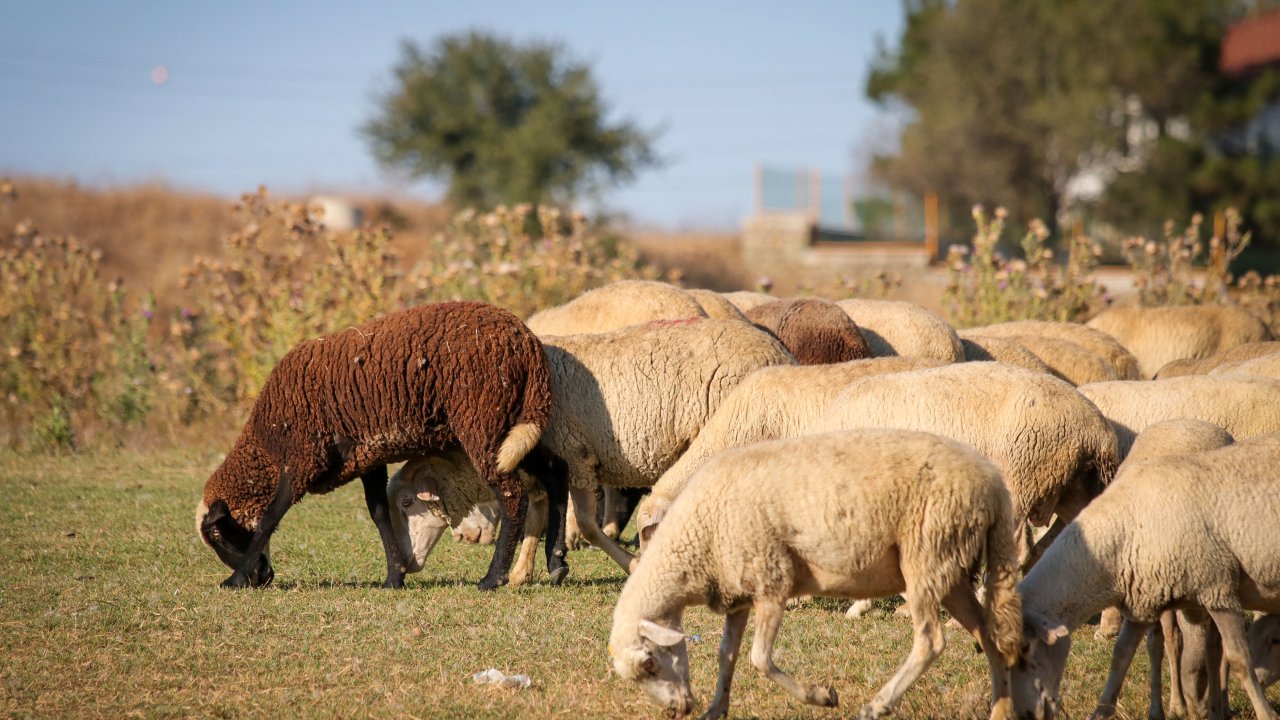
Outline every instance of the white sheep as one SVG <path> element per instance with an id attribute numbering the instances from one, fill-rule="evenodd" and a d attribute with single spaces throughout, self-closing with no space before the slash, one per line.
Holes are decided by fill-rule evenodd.
<path id="1" fill-rule="evenodd" d="M 1239 363 L 1269 355 L 1280 353 L 1280 341 L 1263 341 L 1242 344 L 1231 347 L 1209 357 L 1201 358 L 1184 358 L 1171 361 L 1159 369 L 1155 375 L 1155 380 L 1192 374 L 1208 374 L 1220 366 Z"/>
<path id="2" fill-rule="evenodd" d="M 1080 387 L 1079 392 L 1097 406 L 1115 428 L 1122 458 L 1127 455 L 1136 435 L 1155 422 L 1183 418 L 1202 420 L 1222 427 L 1237 439 L 1280 431 L 1280 380 L 1250 376 L 1214 375 L 1190 375 L 1154 381 L 1121 381 L 1089 384 Z"/>
<path id="3" fill-rule="evenodd" d="M 677 462 L 664 473 L 654 486 L 650 495 L 641 500 L 635 514 L 642 545 L 697 469 L 710 458 L 727 449 L 765 440 L 802 435 L 825 410 L 837 393 L 851 382 L 868 376 L 942 366 L 942 361 L 923 358 L 886 357 L 865 359 L 825 365 L 781 365 L 760 369 L 747 376 L 724 400 Z"/>
<path id="4" fill-rule="evenodd" d="M 871 299 L 846 299 L 836 303 L 858 325 L 874 356 L 928 357 L 951 363 L 964 361 L 964 352 L 956 332 L 942 317 L 922 306 L 911 302 Z"/>
<path id="5" fill-rule="evenodd" d="M 1246 360 L 1226 363 L 1210 370 L 1208 374 L 1212 376 L 1225 375 L 1250 375 L 1280 379 L 1280 352 L 1279 352 Z"/>
<path id="6" fill-rule="evenodd" d="M 980 335 L 970 335 L 966 332 L 961 332 L 960 336 L 966 362 L 994 361 L 1046 374 L 1052 374 L 1052 370 L 1038 357 L 1015 340 L 1009 338 Z"/>
<path id="7" fill-rule="evenodd" d="M 1185 602 L 1205 607 L 1222 636 L 1226 655 L 1238 675 L 1259 718 L 1276 718 L 1254 672 L 1241 612 L 1248 609 L 1270 612 L 1280 611 L 1280 597 L 1257 589 L 1280 587 L 1280 534 L 1255 518 L 1280 516 L 1280 478 L 1274 470 L 1280 460 L 1280 434 L 1240 441 L 1220 449 L 1194 454 L 1149 459 L 1126 467 L 1105 492 L 1080 512 L 1020 584 L 1027 637 L 1013 673 L 1014 706 L 1020 717 L 1041 719 L 1059 715 L 1060 686 L 1070 646 L 1070 632 L 1099 610 L 1112 606 L 1123 607 L 1126 618 L 1114 650 L 1111 672 L 1094 717 L 1109 717 L 1137 643 L 1165 609 Z"/>
<path id="8" fill-rule="evenodd" d="M 527 326 L 538 336 L 560 336 L 606 332 L 627 326 L 658 320 L 671 320 L 707 316 L 701 305 L 683 289 L 665 283 L 653 281 L 625 280 L 611 283 L 587 292 L 565 304 L 536 312 L 526 320 Z"/>
<path id="9" fill-rule="evenodd" d="M 1008 337 L 1033 336 L 1055 338 L 1074 342 L 1101 357 L 1115 370 L 1119 379 L 1140 379 L 1138 359 L 1115 338 L 1102 331 L 1086 325 L 1070 322 L 1036 321 L 1027 320 L 1008 322 L 968 329 L 961 334 L 968 337 L 979 335 L 991 337 Z"/>
<path id="10" fill-rule="evenodd" d="M 1102 331 L 1113 337 L 1138 358 L 1143 378 L 1150 378 L 1169 362 L 1183 358 L 1207 358 L 1236 345 L 1273 339 L 1270 329 L 1260 320 L 1241 308 L 1216 306 L 1172 306 L 1147 308 L 1137 307 L 1110 308 L 1088 322 L 1088 326 Z"/>
<path id="11" fill-rule="evenodd" d="M 1075 342 L 1053 337 L 1028 335 L 1026 336 L 1012 336 L 1008 338 L 1017 342 L 1043 362 L 1049 369 L 1052 374 L 1075 386 L 1095 382 L 1111 381 L 1120 379 L 1113 367 L 1101 357 Z"/>
<path id="12" fill-rule="evenodd" d="M 605 536 L 596 523 L 594 491 L 596 483 L 626 487 L 649 487 L 678 459 L 726 397 L 746 377 L 761 368 L 795 362 L 774 336 L 738 321 L 701 319 L 687 322 L 646 324 L 605 333 L 542 339 L 551 371 L 552 411 L 537 450 L 550 456 L 551 467 L 543 472 L 567 475 L 578 524 L 589 541 L 601 548 L 625 570 L 634 558 L 611 538 Z M 531 507 L 524 545 L 518 556 L 513 577 L 527 578 L 537 535 L 537 507 Z M 474 483 L 466 468 L 459 465 L 442 482 Z M 552 552 L 553 538 L 548 538 L 548 552 Z"/>
<path id="13" fill-rule="evenodd" d="M 773 296 L 763 293 L 748 291 L 734 291 L 721 294 L 740 311 L 745 313 L 757 306 L 773 302 L 779 299 Z"/>
<path id="14" fill-rule="evenodd" d="M 997 469 L 970 448 L 934 435 L 902 431 L 860 430 L 770 441 L 726 451 L 704 465 L 657 532 L 617 600 L 609 645 L 615 672 L 637 683 L 672 716 L 690 713 L 694 704 L 681 617 L 686 606 L 704 604 L 725 617 L 716 694 L 704 718 L 720 718 L 728 712 L 732 676 L 750 610 L 755 610 L 756 633 L 750 659 L 757 670 L 805 703 L 836 706 L 835 689 L 801 683 L 774 665 L 773 648 L 788 599 L 807 594 L 849 597 L 875 597 L 906 591 L 915 630 L 913 648 L 901 668 L 863 709 L 860 718 L 883 717 L 944 649 L 939 607 L 945 607 L 979 642 L 986 655 L 993 685 L 993 718 L 1009 718 L 1008 666 L 1020 639 L 1011 502 Z M 973 592 L 974 576 L 985 563 L 990 607 L 980 605 Z"/>
<path id="15" fill-rule="evenodd" d="M 743 322 L 749 322 L 743 312 L 720 293 L 711 290 L 701 289 L 687 289 L 686 291 L 698 302 L 708 317 L 715 319 L 736 320 Z"/>

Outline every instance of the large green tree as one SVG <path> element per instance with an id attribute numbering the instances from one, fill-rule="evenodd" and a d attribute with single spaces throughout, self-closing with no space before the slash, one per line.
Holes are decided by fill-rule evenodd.
<path id="1" fill-rule="evenodd" d="M 566 203 L 581 195 L 632 179 L 639 169 L 657 163 L 652 136 L 629 121 L 611 122 L 588 65 L 570 60 L 561 45 L 536 42 L 521 44 L 487 34 L 475 32 L 442 38 L 426 50 L 406 40 L 394 72 L 395 88 L 380 100 L 377 115 L 362 128 L 380 164 L 418 176 L 447 180 L 449 201 L 460 207 L 488 208 L 498 204 L 533 203 Z"/>
<path id="2" fill-rule="evenodd" d="M 1243 0 L 1133 0 L 1116 4 L 1071 0 L 904 0 L 907 22 L 895 47 L 882 47 L 867 82 L 868 96 L 903 111 L 904 124 L 898 152 L 878 159 L 876 170 L 892 185 L 917 192 L 938 191 L 958 209 L 979 202 L 1005 204 L 1018 219 L 1060 219 L 1073 182 L 1091 175 L 1104 181 L 1103 196 L 1085 208 L 1128 230 L 1148 232 L 1166 217 L 1185 217 L 1228 202 L 1241 206 L 1255 225 L 1271 215 L 1262 178 L 1273 177 L 1277 163 L 1222 151 L 1218 139 L 1277 96 L 1264 78 L 1224 79 L 1216 72 L 1222 37 L 1228 25 L 1261 5 Z"/>

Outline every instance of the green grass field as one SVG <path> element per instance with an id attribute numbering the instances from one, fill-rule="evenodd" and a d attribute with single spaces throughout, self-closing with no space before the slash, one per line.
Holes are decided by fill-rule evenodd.
<path id="1" fill-rule="evenodd" d="M 0 456 L 0 569 L 0 710 L 6 717 L 536 717 L 613 718 L 660 716 L 638 689 L 612 675 L 605 648 L 612 609 L 624 575 L 597 550 L 571 552 L 572 575 L 561 588 L 545 586 L 545 572 L 529 587 L 483 594 L 474 589 L 492 550 L 442 540 L 425 572 L 411 577 L 404 591 L 382 591 L 383 556 L 357 484 L 308 500 L 288 513 L 273 543 L 275 586 L 257 591 L 223 591 L 217 585 L 229 573 L 194 535 L 193 511 L 205 479 L 218 460 L 212 453 L 172 452 L 54 457 Z M 840 612 L 848 603 L 819 599 L 790 612 L 779 639 L 779 664 L 808 681 L 834 684 L 842 702 L 836 711 L 802 706 L 741 662 L 735 686 L 734 717 L 849 717 L 891 675 L 910 647 L 910 624 L 897 617 L 849 621 Z M 906 695 L 897 715 L 911 718 L 985 718 L 988 690 L 984 660 L 961 632 L 947 628 L 948 648 L 942 657 Z M 1105 679 L 1111 649 L 1086 627 L 1077 632 L 1065 687 L 1065 704 L 1071 718 L 1088 715 Z M 686 631 L 701 638 L 690 649 L 695 693 L 704 704 L 712 692 L 721 619 L 702 608 L 686 614 Z M 1146 659 L 1137 658 L 1122 698 L 1120 718 L 1146 717 Z M 530 674 L 535 684 L 525 691 L 476 686 L 470 676 L 489 667 Z M 1244 695 L 1233 687 L 1232 706 L 1241 715 L 1250 715 Z"/>

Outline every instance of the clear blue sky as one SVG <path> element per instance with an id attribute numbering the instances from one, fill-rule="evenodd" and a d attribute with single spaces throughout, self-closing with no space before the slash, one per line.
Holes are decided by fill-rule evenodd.
<path id="1" fill-rule="evenodd" d="M 84 2 L 1 0 L 0 9 L 0 173 L 53 175 L 99 185 L 154 180 L 231 195 L 264 184 L 282 193 L 331 191 L 402 192 L 438 198 L 440 188 L 389 176 L 375 165 L 356 129 L 373 113 L 375 97 L 387 89 L 402 38 L 428 45 L 437 36 L 479 27 L 514 38 L 562 41 L 574 57 L 590 62 L 614 117 L 629 117 L 650 128 L 663 128 L 656 147 L 669 163 L 604 197 L 608 207 L 628 213 L 637 223 L 670 228 L 734 228 L 751 208 L 751 166 L 812 167 L 837 176 L 860 171 L 871 148 L 891 142 L 890 122 L 862 94 L 877 34 L 893 43 L 902 27 L 902 7 L 892 0 L 834 0 L 807 3 L 697 2 L 602 3 L 598 2 L 360 3 L 316 2 Z M 168 68 L 169 80 L 157 86 L 150 75 L 159 64 Z"/>

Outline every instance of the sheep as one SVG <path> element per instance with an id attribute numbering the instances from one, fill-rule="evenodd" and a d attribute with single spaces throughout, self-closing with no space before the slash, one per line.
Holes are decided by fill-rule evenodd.
<path id="1" fill-rule="evenodd" d="M 386 500 L 387 464 L 460 447 L 502 506 L 505 521 L 490 567 L 478 587 L 491 590 L 505 582 L 516 540 L 515 527 L 523 524 L 527 498 L 513 470 L 539 440 L 551 411 L 549 362 L 534 334 L 513 315 L 495 306 L 473 302 L 446 302 L 409 308 L 341 332 L 300 343 L 284 355 L 267 378 L 237 442 L 207 482 L 195 517 L 199 536 L 233 572 L 224 587 L 264 586 L 275 576 L 269 558 L 269 540 L 283 514 L 307 492 L 325 493 L 361 476 L 367 505 L 382 540 L 387 562 L 386 588 L 403 586 L 404 564 L 395 545 Z M 557 524 L 563 484 L 548 490 L 556 494 L 551 522 Z"/>
<path id="2" fill-rule="evenodd" d="M 1218 366 L 1209 372 L 1210 376 L 1227 375 L 1248 375 L 1280 379 L 1280 352 L 1273 354 L 1261 356 L 1254 359 L 1228 363 Z"/>
<path id="3" fill-rule="evenodd" d="M 734 292 L 721 293 L 727 300 L 745 314 L 748 311 L 755 307 L 775 301 L 779 298 L 763 293 L 748 291 L 732 291 Z"/>
<path id="4" fill-rule="evenodd" d="M 703 289 L 688 289 L 687 291 L 699 304 L 708 317 L 715 319 L 732 320 L 737 320 L 741 322 L 749 322 L 741 310 L 721 294 L 714 291 Z"/>
<path id="5" fill-rule="evenodd" d="M 680 458 L 658 479 L 649 496 L 641 500 L 635 514 L 642 547 L 673 501 L 683 490 L 692 474 L 708 459 L 724 450 L 760 441 L 801 435 L 825 410 L 838 391 L 854 380 L 874 375 L 943 366 L 943 361 L 924 358 L 887 357 L 856 360 L 838 364 L 803 366 L 777 366 L 760 369 L 747 376 L 724 400 Z"/>
<path id="6" fill-rule="evenodd" d="M 1020 536 L 1025 521 L 1043 527 L 1056 512 L 1058 519 L 1053 534 L 1108 484 L 1120 460 L 1115 433 L 1101 413 L 1072 387 L 1058 378 L 998 363 L 972 362 L 863 379 L 848 384 L 830 403 L 826 411 L 806 431 L 818 432 L 859 427 L 897 428 L 931 432 L 969 444 L 1001 468 L 1012 497 Z M 1038 549 L 1026 558 L 1030 564 L 1038 556 Z"/>
<path id="7" fill-rule="evenodd" d="M 1031 336 L 1055 338 L 1074 342 L 1104 359 L 1116 372 L 1119 380 L 1140 379 L 1138 359 L 1114 338 L 1102 331 L 1079 323 L 1023 320 L 971 328 L 961 334 L 966 337 L 981 335 L 989 337 L 1008 337 Z"/>
<path id="8" fill-rule="evenodd" d="M 1008 336 L 999 338 L 1015 342 L 1042 362 L 1050 373 L 1074 386 L 1095 382 L 1118 380 L 1118 375 L 1112 366 L 1096 354 L 1073 341 L 1047 336 L 1027 335 L 1023 336 Z"/>
<path id="9" fill-rule="evenodd" d="M 1109 606 L 1123 607 L 1126 618 L 1113 651 L 1112 670 L 1093 716 L 1109 718 L 1138 641 L 1166 608 L 1189 603 L 1205 608 L 1222 636 L 1226 657 L 1240 677 L 1258 718 L 1276 718 L 1255 673 L 1244 627 L 1243 610 L 1280 611 L 1280 596 L 1259 589 L 1280 587 L 1280 535 L 1255 518 L 1280 516 L 1280 478 L 1273 469 L 1280 460 L 1280 435 L 1269 435 L 1190 455 L 1158 457 L 1126 465 L 1108 489 L 1081 511 L 1019 585 L 1027 634 L 1013 673 L 1013 700 L 1018 716 L 1041 719 L 1059 714 L 1060 686 L 1070 645 L 1070 632 L 1097 611 Z"/>
<path id="10" fill-rule="evenodd" d="M 536 312 L 526 321 L 529 328 L 539 336 L 556 336 L 606 332 L 627 326 L 657 320 L 669 320 L 708 316 L 698 301 L 682 289 L 665 283 L 653 281 L 625 280 L 611 283 L 587 292 L 565 304 Z"/>
<path id="11" fill-rule="evenodd" d="M 1223 365 L 1235 364 L 1273 354 L 1280 353 L 1280 342 L 1272 341 L 1246 343 L 1230 347 L 1212 356 L 1203 358 L 1184 358 L 1171 361 L 1159 369 L 1155 375 L 1155 379 L 1164 379 L 1193 374 L 1208 374 Z"/>
<path id="12" fill-rule="evenodd" d="M 1275 339 L 1266 324 L 1241 308 L 1216 306 L 1145 307 L 1110 308 L 1088 322 L 1088 326 L 1102 331 L 1112 336 L 1138 358 L 1142 377 L 1148 379 L 1169 362 L 1184 358 L 1206 358 L 1238 345 Z"/>
<path id="13" fill-rule="evenodd" d="M 500 518 L 500 509 L 497 501 L 489 500 L 475 506 L 459 523 L 452 528 L 452 533 L 455 541 L 476 544 L 491 544 L 495 538 L 494 534 Z"/>
<path id="14" fill-rule="evenodd" d="M 1051 369 L 1035 355 L 1015 340 L 1007 338 L 981 335 L 971 335 L 961 331 L 960 336 L 966 362 L 994 361 L 1046 374 L 1052 374 Z"/>
<path id="15" fill-rule="evenodd" d="M 750 660 L 759 671 L 802 702 L 831 707 L 839 702 L 835 689 L 801 683 L 774 665 L 773 646 L 789 598 L 812 594 L 860 598 L 906 591 L 915 629 L 914 646 L 901 668 L 863 709 L 859 717 L 883 717 L 944 649 L 939 607 L 944 606 L 977 639 L 986 655 L 993 686 L 992 718 L 1009 718 L 1008 665 L 1016 655 L 1020 634 L 1011 502 L 997 468 L 969 447 L 928 433 L 866 429 L 762 442 L 721 453 L 702 466 L 649 545 L 617 600 L 608 647 L 614 669 L 620 677 L 637 682 L 671 716 L 688 714 L 694 705 L 682 618 L 685 606 L 703 604 L 725 616 L 716 695 L 703 718 L 722 718 L 729 710 L 731 679 L 750 610 L 755 609 L 756 632 Z M 989 607 L 980 605 L 973 592 L 973 577 L 985 562 Z"/>
<path id="16" fill-rule="evenodd" d="M 871 352 L 857 325 L 836 304 L 817 298 L 793 298 L 760 305 L 744 312 L 751 322 L 775 334 L 802 365 L 825 364 L 870 357 Z"/>
<path id="17" fill-rule="evenodd" d="M 1280 679 L 1280 615 L 1267 614 L 1254 622 L 1249 629 L 1249 641 L 1250 657 L 1254 660 L 1256 669 L 1255 674 L 1263 687 L 1268 687 Z"/>
<path id="18" fill-rule="evenodd" d="M 1137 434 L 1157 421 L 1185 418 L 1202 420 L 1223 427 L 1236 439 L 1280 431 L 1280 380 L 1249 376 L 1211 375 L 1190 375 L 1163 380 L 1143 381 L 1121 381 L 1087 384 L 1077 389 L 1096 406 L 1115 428 L 1122 458 L 1127 456 Z"/>
<path id="19" fill-rule="evenodd" d="M 625 570 L 629 570 L 633 557 L 600 530 L 594 517 L 594 486 L 646 487 L 652 485 L 683 453 L 718 407 L 742 380 L 761 368 L 794 363 L 794 359 L 773 336 L 738 321 L 700 320 L 680 324 L 656 323 L 626 328 L 609 333 L 543 339 L 551 370 L 552 407 L 537 453 L 545 455 L 552 475 L 567 475 L 577 520 L 588 540 L 602 549 Z M 527 575 L 533 551 L 529 536 L 537 537 L 536 520 L 529 521 L 524 545 L 512 576 Z M 455 475 L 441 481 L 475 484 L 475 480 L 460 477 L 468 468 L 458 465 Z"/>
<path id="20" fill-rule="evenodd" d="M 964 352 L 956 332 L 943 318 L 922 306 L 909 302 L 872 299 L 845 299 L 836 303 L 857 324 L 873 355 L 878 357 L 887 356 L 926 357 L 938 359 L 950 363 L 963 362 Z"/>
<path id="21" fill-rule="evenodd" d="M 409 461 L 392 476 L 387 487 L 391 523 L 399 551 L 404 559 L 407 574 L 423 570 L 427 558 L 446 528 L 464 523 L 478 507 L 487 507 L 492 495 L 462 452 L 453 451 L 442 455 L 418 458 Z M 532 575 L 534 550 L 547 514 L 547 496 L 528 474 L 520 471 L 529 499 L 529 508 L 524 527 L 525 536 L 515 565 L 510 573 L 509 584 L 513 587 L 525 584 Z M 552 585 L 560 583 L 568 572 L 567 566 L 561 564 L 550 577 Z M 548 543 L 549 552 L 554 553 L 554 543 Z"/>

